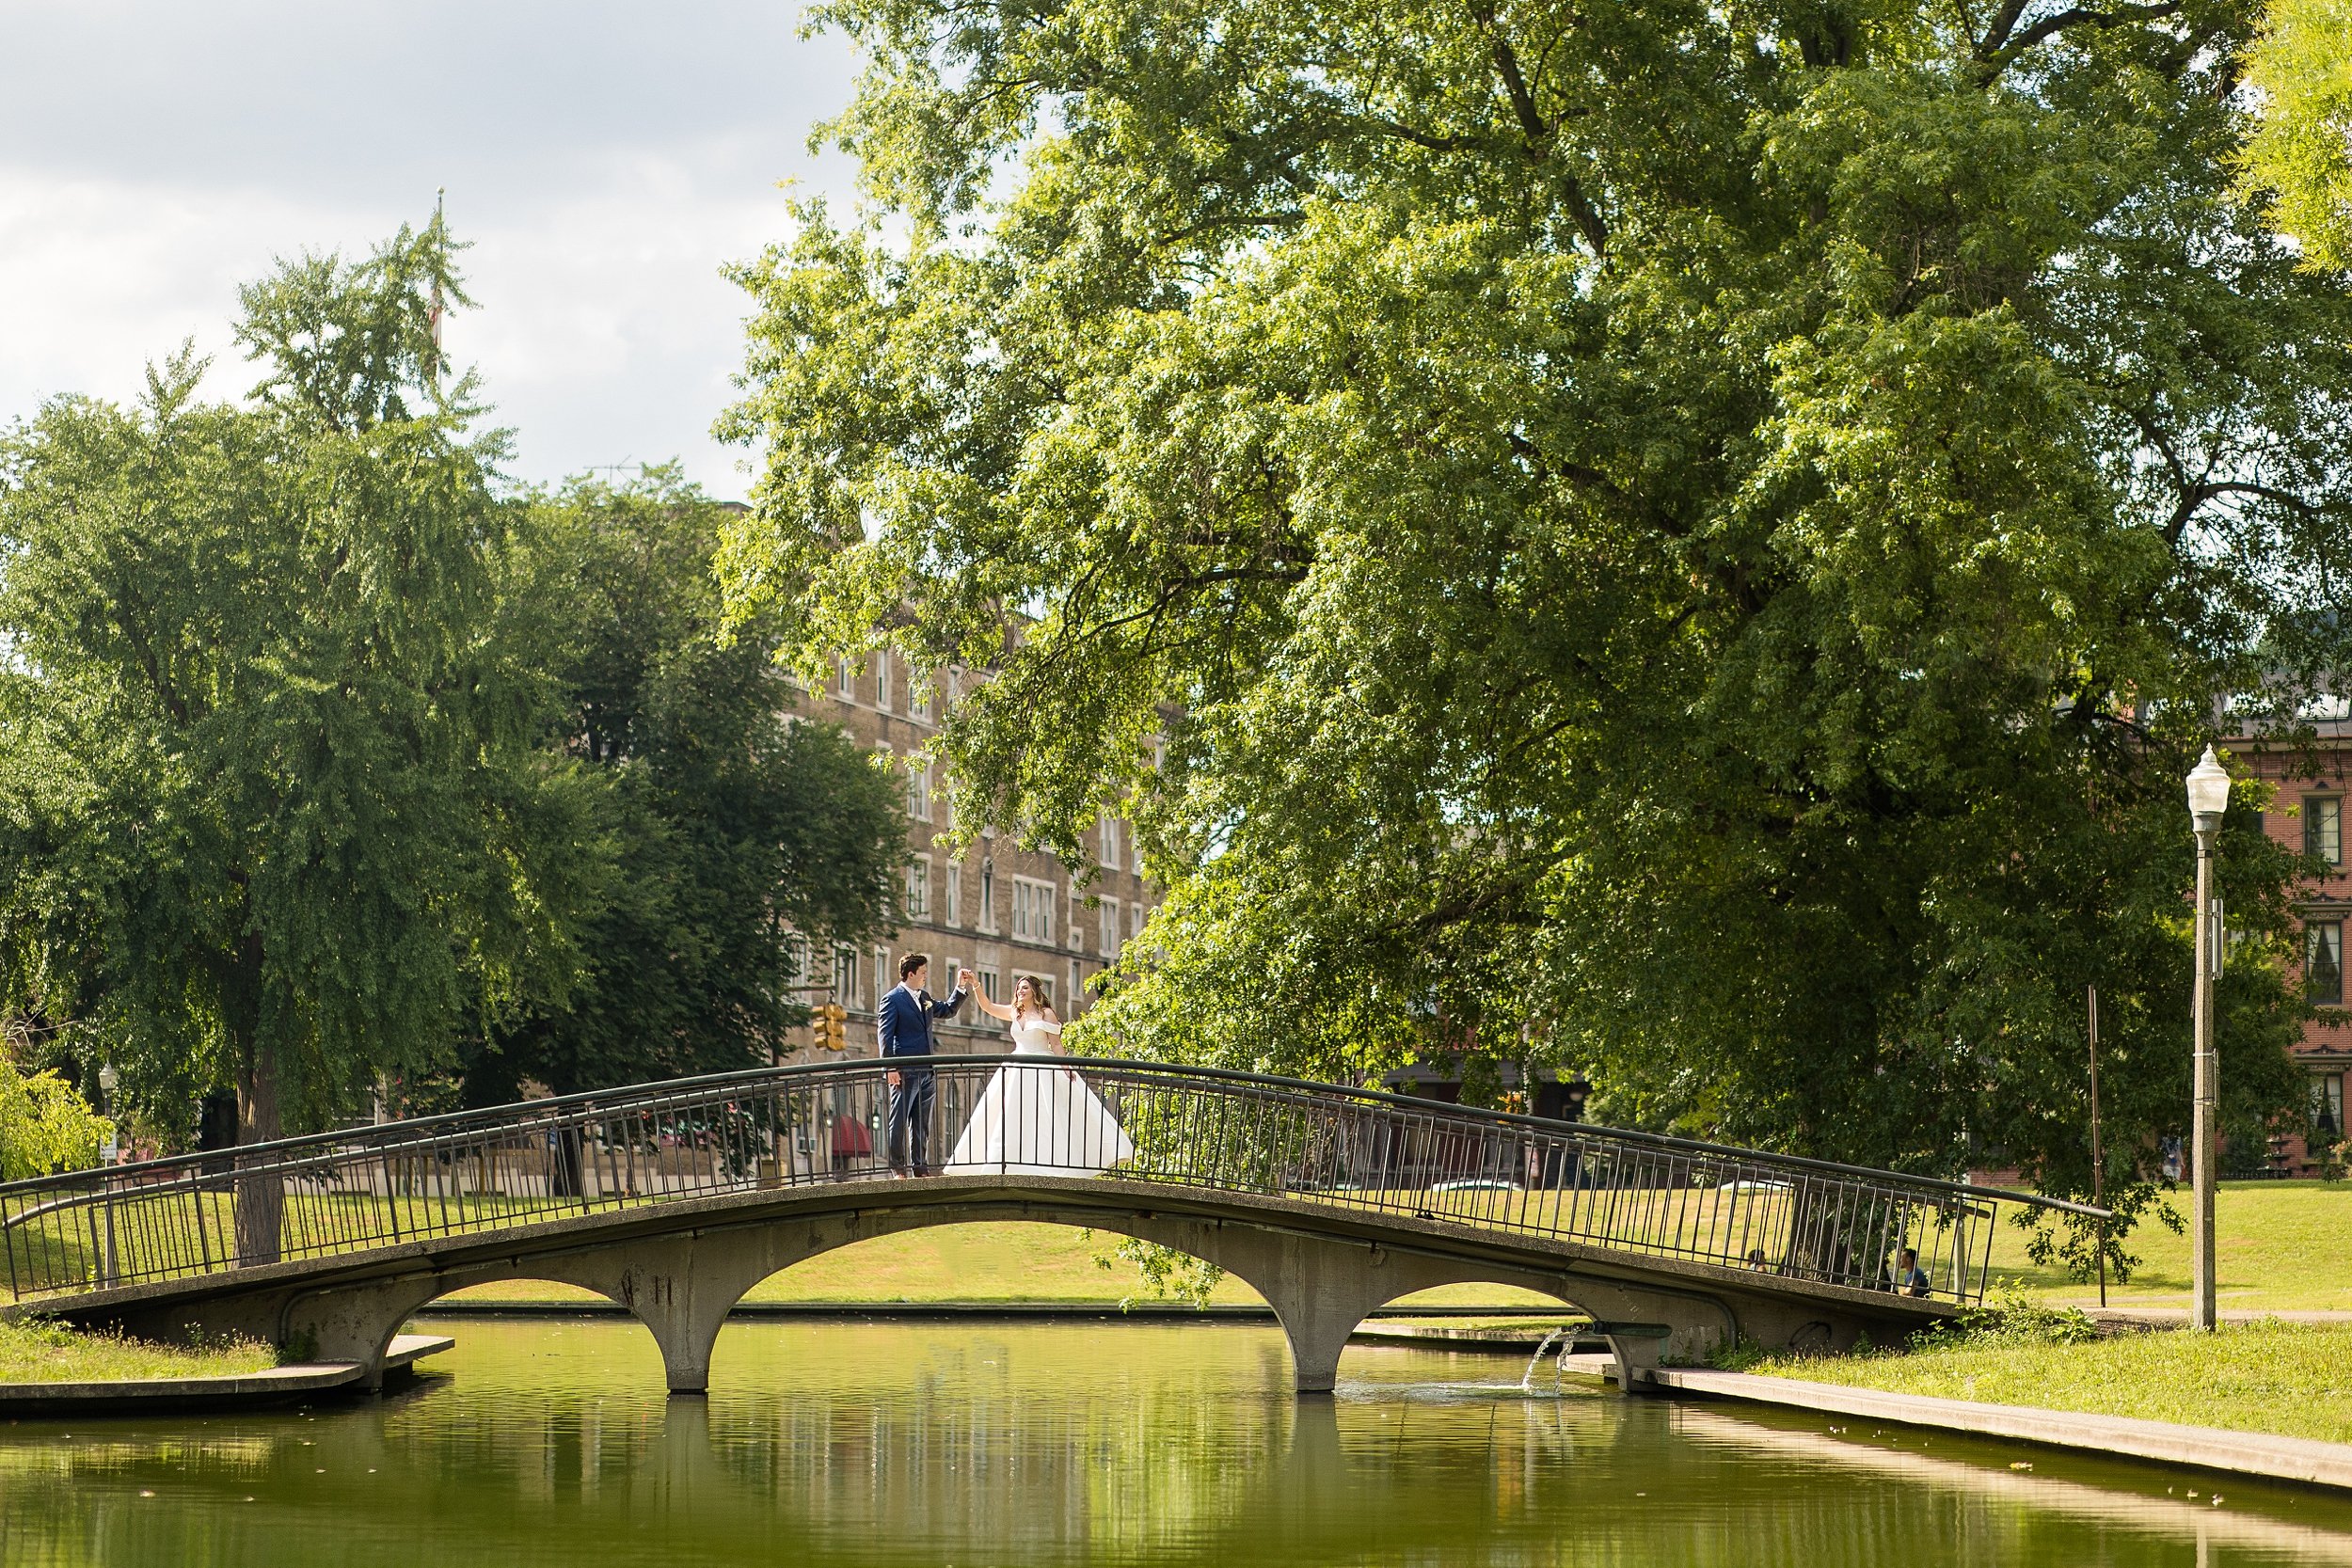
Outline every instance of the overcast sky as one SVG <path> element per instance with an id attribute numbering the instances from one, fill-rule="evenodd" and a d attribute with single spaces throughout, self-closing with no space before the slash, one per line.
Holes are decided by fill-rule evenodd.
<path id="1" fill-rule="evenodd" d="M 677 458 L 717 496 L 740 498 L 747 453 L 708 438 L 739 362 L 745 299 L 718 271 L 786 234 L 783 180 L 807 190 L 847 192 L 848 164 L 806 151 L 808 129 L 846 102 L 853 62 L 838 39 L 799 39 L 800 0 L 0 0 L 0 420 L 17 419 L 61 390 L 129 397 L 145 366 L 191 336 L 216 358 L 207 390 L 234 396 L 253 380 L 227 337 L 236 285 L 306 247 L 357 253 L 404 221 L 421 222 L 442 186 L 478 309 L 453 321 L 447 345 L 455 361 L 480 367 L 501 422 L 516 427 L 518 477 L 548 481 L 593 466 Z"/>

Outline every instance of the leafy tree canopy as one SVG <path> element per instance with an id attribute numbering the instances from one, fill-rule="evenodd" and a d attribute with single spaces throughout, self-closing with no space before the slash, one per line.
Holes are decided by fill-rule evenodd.
<path id="1" fill-rule="evenodd" d="M 16 1028 L 0 1033 L 0 1180 L 23 1180 L 96 1164 L 112 1126 L 55 1070 L 27 1070 L 17 1057 Z"/>
<path id="2" fill-rule="evenodd" d="M 560 1000 L 574 981 L 580 919 L 598 905 L 611 861 L 583 769 L 537 745 L 558 709 L 559 688 L 501 628 L 499 584 L 518 515 L 492 494 L 499 437 L 473 433 L 415 331 L 450 249 L 438 227 L 401 234 L 363 263 L 307 257 L 248 292 L 241 338 L 264 363 L 253 404 L 209 404 L 197 395 L 202 366 L 185 353 L 154 371 L 136 406 L 62 397 L 0 445 L 0 1005 L 94 1024 L 137 1097 L 185 1107 L 215 1082 L 234 1082 L 246 1140 L 351 1112 L 379 1072 L 420 1072 L 449 1057 L 457 1021 Z M 258 1198 L 249 1218 L 256 1245 L 267 1246 L 275 1208 Z"/>
<path id="3" fill-rule="evenodd" d="M 2102 989 L 2115 1192 L 2187 1117 L 2187 832 L 2179 784 L 2220 698 L 2334 664 L 2348 557 L 2346 304 L 2230 193 L 2246 130 L 2232 76 L 2256 20 L 2245 0 L 1586 4 L 1327 0 L 835 0 L 818 8 L 869 60 L 836 138 L 862 160 L 867 199 L 852 218 L 803 205 L 796 237 L 739 273 L 755 301 L 743 400 L 722 428 L 766 451 L 757 499 L 722 558 L 738 606 L 796 616 L 798 657 L 887 641 L 924 660 L 1002 664 L 946 731 L 963 832 L 993 820 L 1072 855 L 1099 804 L 1130 808 L 1168 896 L 1122 985 L 1086 1022 L 1095 1046 L 1328 1072 L 1375 1069 L 1431 1042 L 1593 1066 L 1610 1116 L 1936 1172 L 2005 1151 L 2054 1187 L 2084 1191 L 2083 987 Z M 2286 893 L 2299 868 L 2241 808 L 2226 834 L 2224 890 L 2245 941 L 2226 986 L 2223 1082 L 2241 1126 L 2293 1103 Z M 1007 649 L 1004 608 L 1036 612 Z"/>
<path id="4" fill-rule="evenodd" d="M 795 946 L 824 955 L 834 941 L 860 942 L 889 929 L 907 847 L 898 786 L 840 729 L 789 713 L 794 696 L 774 667 L 775 628 L 755 621 L 722 641 L 720 591 L 710 567 L 723 509 L 668 468 L 652 468 L 621 485 L 584 481 L 527 499 L 529 548 L 505 594 L 542 617 L 537 641 L 564 693 L 555 741 L 607 788 L 600 810 L 618 860 L 606 902 L 581 931 L 582 982 L 561 1003 L 510 1022 L 479 1043 L 466 1070 L 465 1097 L 477 1104 L 510 1100 L 524 1076 L 564 1092 L 767 1063 L 784 1044 L 783 1031 L 805 1021 Z"/>
<path id="5" fill-rule="evenodd" d="M 2341 272 L 2352 268 L 2352 4 L 2344 0 L 2271 0 L 2261 34 L 2247 54 L 2247 81 L 2261 98 L 2258 119 L 2240 155 L 2242 184 L 2258 197 L 2268 198 L 2277 224 L 2301 243 L 2312 267 Z"/>

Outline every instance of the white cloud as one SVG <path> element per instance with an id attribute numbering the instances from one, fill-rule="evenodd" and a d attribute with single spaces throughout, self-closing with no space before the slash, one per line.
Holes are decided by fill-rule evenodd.
<path id="1" fill-rule="evenodd" d="M 517 428 L 519 475 L 540 481 L 593 465 L 678 456 L 719 495 L 741 494 L 740 453 L 709 441 L 708 425 L 729 398 L 746 301 L 718 272 L 785 233 L 781 178 L 845 189 L 846 165 L 806 152 L 807 127 L 847 96 L 849 59 L 838 42 L 796 40 L 789 8 L 747 4 L 343 4 L 0 3 L 0 418 L 19 416 L 62 390 L 125 398 L 139 387 L 143 365 L 190 337 L 217 356 L 209 390 L 241 392 L 250 372 L 228 347 L 236 285 L 303 248 L 356 251 L 430 211 L 435 185 L 445 185 L 478 310 L 452 323 L 453 356 L 481 368 L 501 421 Z"/>

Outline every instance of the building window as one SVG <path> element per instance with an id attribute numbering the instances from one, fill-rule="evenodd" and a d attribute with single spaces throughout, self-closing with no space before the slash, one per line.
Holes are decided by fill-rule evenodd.
<path id="1" fill-rule="evenodd" d="M 934 972 L 930 989 L 936 995 L 944 999 L 953 994 L 956 988 L 957 978 L 963 966 L 963 960 L 959 957 L 949 957 L 944 960 L 944 968 Z"/>
<path id="2" fill-rule="evenodd" d="M 2308 1143 L 2314 1148 L 2328 1148 L 2344 1139 L 2343 1075 L 2338 1072 L 2315 1076 L 2312 1082 L 2311 1133 Z"/>
<path id="3" fill-rule="evenodd" d="M 1069 944 L 1073 952 L 1081 953 L 1085 952 L 1085 935 L 1082 900 L 1074 885 L 1071 890 L 1067 929 Z"/>
<path id="4" fill-rule="evenodd" d="M 1121 859 L 1119 820 L 1105 812 L 1098 813 L 1099 859 L 1103 868 L 1116 870 L 1120 867 Z"/>
<path id="5" fill-rule="evenodd" d="M 891 708 L 891 657 L 887 650 L 879 650 L 871 657 L 875 678 L 875 705 L 879 710 L 887 711 Z"/>
<path id="6" fill-rule="evenodd" d="M 1137 903 L 1130 906 L 1130 925 L 1129 935 L 1131 940 L 1139 938 L 1142 932 L 1147 912 L 1143 905 Z"/>
<path id="7" fill-rule="evenodd" d="M 897 982 L 891 966 L 889 949 L 877 945 L 872 951 L 875 1005 L 878 1009 L 882 1000 Z"/>
<path id="8" fill-rule="evenodd" d="M 993 932 L 996 928 L 993 909 L 993 859 L 985 857 L 980 870 L 978 893 L 977 927 L 983 931 Z"/>
<path id="9" fill-rule="evenodd" d="M 910 863 L 906 871 L 906 904 L 909 917 L 918 922 L 928 922 L 930 918 L 930 864 L 927 858 Z"/>
<path id="10" fill-rule="evenodd" d="M 908 811 L 914 820 L 928 822 L 932 818 L 931 765 L 927 762 L 918 763 L 910 758 L 908 775 Z"/>
<path id="11" fill-rule="evenodd" d="M 945 922 L 951 927 L 961 924 L 961 891 L 962 865 L 961 859 L 953 859 L 946 863 L 944 889 L 945 895 Z"/>
<path id="12" fill-rule="evenodd" d="M 1049 944 L 1054 942 L 1055 910 L 1059 892 L 1055 884 L 1016 876 L 1013 885 L 1013 914 L 1012 934 L 1015 940 Z"/>
<path id="13" fill-rule="evenodd" d="M 855 671 L 850 660 L 845 657 L 836 660 L 836 690 L 840 700 L 853 702 L 856 696 Z"/>
<path id="14" fill-rule="evenodd" d="M 981 995 L 993 1001 L 1002 1002 L 1006 1000 L 1003 994 L 997 969 L 992 965 L 976 965 L 976 975 Z"/>
<path id="15" fill-rule="evenodd" d="M 1116 957 L 1120 942 L 1120 904 L 1116 897 L 1104 897 L 1101 899 L 1098 925 L 1099 948 L 1101 956 L 1107 959 Z"/>
<path id="16" fill-rule="evenodd" d="M 2302 801 L 2305 854 L 2319 858 L 2330 865 L 2342 865 L 2341 798 L 2308 796 Z"/>
<path id="17" fill-rule="evenodd" d="M 856 960 L 853 949 L 844 946 L 834 949 L 834 963 L 833 1002 L 845 1007 L 858 1006 Z"/>
<path id="18" fill-rule="evenodd" d="M 2344 998 L 2342 961 L 2342 923 L 2337 920 L 2307 923 L 2304 976 L 2309 999 L 2316 1004 L 2342 1005 Z"/>

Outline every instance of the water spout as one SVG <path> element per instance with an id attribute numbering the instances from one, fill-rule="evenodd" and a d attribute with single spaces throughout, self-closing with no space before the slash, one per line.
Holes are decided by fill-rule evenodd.
<path id="1" fill-rule="evenodd" d="M 1546 1354 L 1555 1342 L 1572 1332 L 1571 1328 L 1561 1326 L 1549 1331 L 1539 1343 L 1523 1374 L 1519 1386 L 1521 1393 L 1533 1393 L 1533 1381 L 1537 1368 Z M 1564 1346 L 1563 1354 L 1566 1352 Z"/>

